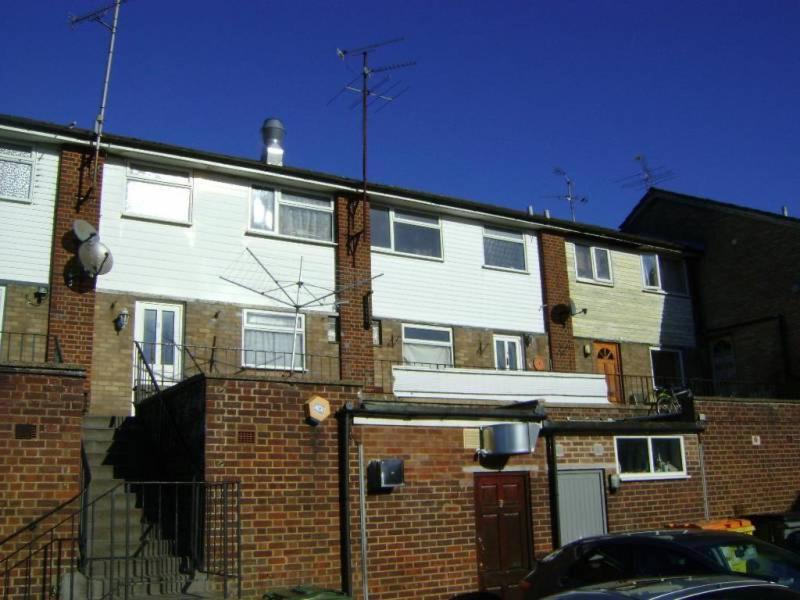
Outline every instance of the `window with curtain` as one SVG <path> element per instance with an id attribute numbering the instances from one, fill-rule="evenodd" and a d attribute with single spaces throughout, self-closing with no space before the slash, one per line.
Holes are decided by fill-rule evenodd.
<path id="1" fill-rule="evenodd" d="M 590 281 L 604 283 L 612 283 L 611 258 L 608 249 L 591 246 L 574 243 L 575 253 L 575 260 L 576 276 L 577 280 Z"/>
<path id="2" fill-rule="evenodd" d="M 618 470 L 623 479 L 650 478 L 666 478 L 686 475 L 683 441 L 680 436 L 621 436 L 615 438 L 615 447 Z"/>
<path id="3" fill-rule="evenodd" d="M 305 363 L 305 350 L 304 315 L 289 313 L 275 313 L 250 310 L 245 310 L 243 314 L 243 344 L 242 361 L 244 367 L 286 370 L 303 370 Z"/>
<path id="4" fill-rule="evenodd" d="M 333 241 L 333 203 L 330 199 L 276 189 L 255 187 L 251 191 L 250 230 L 268 232 L 294 237 L 326 241 Z"/>
<path id="5" fill-rule="evenodd" d="M 0 198 L 9 200 L 30 201 L 32 196 L 34 161 L 33 148 L 29 146 L 0 142 Z"/>
<path id="6" fill-rule="evenodd" d="M 484 254 L 484 265 L 489 266 L 524 271 L 526 267 L 524 239 L 522 233 L 486 227 L 483 234 Z"/>
<path id="7" fill-rule="evenodd" d="M 439 218 L 419 213 L 376 207 L 371 207 L 371 247 L 376 248 L 383 248 L 400 253 L 437 258 L 442 258 L 441 229 Z"/>
<path id="8" fill-rule="evenodd" d="M 682 294 L 688 294 L 688 289 L 683 259 L 667 257 L 655 254 L 643 254 L 641 258 L 644 284 L 645 288 L 659 290 L 667 293 Z"/>
<path id="9" fill-rule="evenodd" d="M 437 367 L 453 367 L 452 331 L 448 328 L 417 325 L 407 325 L 403 324 L 403 363 Z"/>
<path id="10" fill-rule="evenodd" d="M 127 171 L 125 213 L 131 215 L 184 223 L 188 223 L 191 218 L 191 205 L 192 183 L 190 171 L 158 168 L 134 163 L 129 163 Z"/>

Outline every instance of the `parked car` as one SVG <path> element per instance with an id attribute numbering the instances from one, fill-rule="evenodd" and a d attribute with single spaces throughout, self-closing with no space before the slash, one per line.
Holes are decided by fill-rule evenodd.
<path id="1" fill-rule="evenodd" d="M 547 597 L 547 600 L 610 600 L 614 599 L 661 600 L 800 600 L 800 593 L 782 585 L 753 578 L 728 575 L 703 575 L 695 576 L 632 580 L 607 583 L 584 587 Z"/>
<path id="2" fill-rule="evenodd" d="M 530 600 L 589 585 L 639 578 L 713 574 L 744 575 L 783 584 L 800 592 L 800 556 L 748 535 L 719 531 L 710 531 L 693 529 L 641 532 L 583 538 L 566 545 L 540 560 L 521 583 L 525 599 Z"/>

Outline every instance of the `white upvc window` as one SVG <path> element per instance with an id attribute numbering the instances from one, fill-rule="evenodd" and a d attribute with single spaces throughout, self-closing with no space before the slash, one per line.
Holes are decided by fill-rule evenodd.
<path id="1" fill-rule="evenodd" d="M 165 168 L 129 162 L 127 169 L 127 178 L 125 208 L 125 215 L 143 217 L 163 221 L 187 224 L 191 222 L 192 176 L 190 171 L 178 168 Z"/>
<path id="2" fill-rule="evenodd" d="M 8 143 L 0 140 L 0 199 L 24 202 L 31 202 L 33 193 L 34 167 L 34 152 L 32 146 Z"/>
<path id="3" fill-rule="evenodd" d="M 450 328 L 419 325 L 403 324 L 402 328 L 403 342 L 403 361 L 407 364 L 420 364 L 424 366 L 453 367 L 453 355 L 452 332 Z"/>
<path id="4" fill-rule="evenodd" d="M 438 218 L 420 213 L 377 207 L 371 207 L 371 247 L 391 250 L 398 253 L 433 258 L 442 258 L 441 224 Z"/>
<path id="5" fill-rule="evenodd" d="M 520 338 L 517 336 L 493 335 L 495 359 L 495 367 L 499 370 L 523 370 L 523 365 L 522 346 Z"/>
<path id="6" fill-rule="evenodd" d="M 608 249 L 576 243 L 574 244 L 575 256 L 575 265 L 576 279 L 580 281 L 597 282 L 607 284 L 613 284 L 613 279 L 611 259 L 611 255 Z"/>
<path id="7" fill-rule="evenodd" d="M 663 256 L 651 253 L 641 255 L 643 282 L 645 289 L 663 291 L 661 292 L 687 295 L 688 287 L 683 259 Z"/>
<path id="8" fill-rule="evenodd" d="M 687 477 L 683 436 L 616 436 L 615 441 L 615 449 L 617 469 L 623 480 L 684 478 Z"/>
<path id="9" fill-rule="evenodd" d="M 249 227 L 251 231 L 273 233 L 293 237 L 325 241 L 333 241 L 333 204 L 332 199 L 314 195 L 272 188 L 253 186 L 251 190 L 251 205 Z"/>
<path id="10" fill-rule="evenodd" d="M 243 314 L 243 338 L 242 363 L 245 367 L 265 369 L 288 370 L 303 370 L 305 365 L 305 322 L 303 314 L 269 312 L 244 309 Z"/>
<path id="11" fill-rule="evenodd" d="M 4 332 L 4 309 L 5 305 L 6 289 L 4 286 L 0 286 L 0 332 Z"/>
<path id="12" fill-rule="evenodd" d="M 524 238 L 522 233 L 500 229 L 484 227 L 483 233 L 484 261 L 485 266 L 521 271 L 526 271 L 526 262 Z"/>

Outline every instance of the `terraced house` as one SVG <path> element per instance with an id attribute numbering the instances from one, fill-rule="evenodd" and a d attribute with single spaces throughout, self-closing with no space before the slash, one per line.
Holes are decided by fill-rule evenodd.
<path id="1" fill-rule="evenodd" d="M 697 253 L 674 243 L 413 190 L 374 185 L 364 194 L 359 181 L 282 165 L 281 124 L 268 120 L 262 160 L 238 158 L 108 134 L 97 154 L 92 132 L 9 116 L 0 117 L 0 399 L 2 576 L 13 596 L 46 593 L 91 597 L 196 592 L 253 597 L 274 586 L 311 583 L 378 598 L 443 598 L 480 587 L 513 599 L 534 556 L 587 533 L 651 526 L 742 510 L 776 509 L 791 501 L 796 477 L 783 452 L 762 456 L 752 437 L 785 450 L 796 442 L 774 427 L 754 433 L 779 412 L 791 423 L 794 405 L 748 404 L 748 419 L 738 419 L 742 405 L 704 399 L 667 415 L 651 415 L 654 385 L 686 380 L 696 373 L 695 323 L 684 259 Z M 734 468 L 758 478 L 771 465 L 771 492 L 716 496 Z M 735 465 L 725 449 L 746 441 Z"/>

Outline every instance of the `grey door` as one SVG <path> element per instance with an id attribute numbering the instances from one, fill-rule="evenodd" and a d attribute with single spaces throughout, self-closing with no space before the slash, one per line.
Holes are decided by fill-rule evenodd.
<path id="1" fill-rule="evenodd" d="M 603 534 L 607 532 L 606 510 L 604 484 L 604 472 L 601 468 L 594 470 L 558 470 L 558 503 L 559 507 L 561 544 L 563 545 L 577 539 L 593 535 Z"/>

